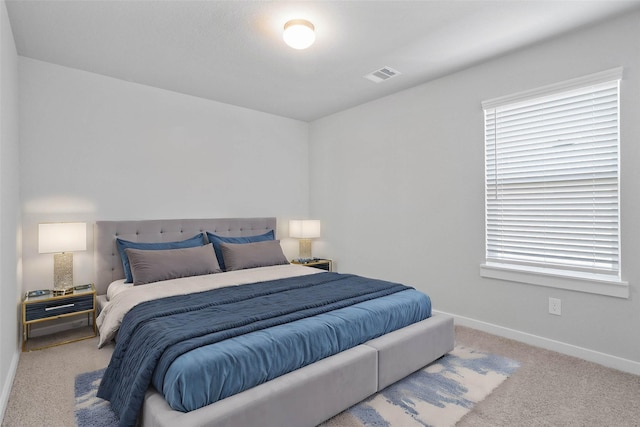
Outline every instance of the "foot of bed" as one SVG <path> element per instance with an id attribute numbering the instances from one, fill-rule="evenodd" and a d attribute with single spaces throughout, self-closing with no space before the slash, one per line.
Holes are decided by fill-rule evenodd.
<path id="1" fill-rule="evenodd" d="M 433 315 L 433 317 L 370 341 L 364 344 L 376 349 L 378 353 L 378 391 L 394 383 L 418 370 L 452 350 L 454 346 L 454 322 L 452 317 L 441 315 Z"/>
<path id="2" fill-rule="evenodd" d="M 430 318 L 325 359 L 248 390 L 192 412 L 184 413 L 172 410 L 161 395 L 154 389 L 150 389 L 146 394 L 141 423 L 142 427 L 166 427 L 175 426 L 186 427 L 203 426 L 216 427 L 239 426 L 315 426 L 437 359 L 454 348 L 454 333 L 453 318 L 443 315 L 435 315 Z"/>

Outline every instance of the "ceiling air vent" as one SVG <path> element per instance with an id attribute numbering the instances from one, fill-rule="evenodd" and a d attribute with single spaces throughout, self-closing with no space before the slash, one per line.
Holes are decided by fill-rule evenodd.
<path id="1" fill-rule="evenodd" d="M 389 67 L 384 67 L 371 73 L 364 76 L 363 77 L 377 83 L 384 81 L 401 74 L 400 72 Z"/>

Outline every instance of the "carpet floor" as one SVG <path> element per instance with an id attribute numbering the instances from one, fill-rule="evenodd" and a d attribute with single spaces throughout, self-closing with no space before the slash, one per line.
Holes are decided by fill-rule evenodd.
<path id="1" fill-rule="evenodd" d="M 640 427 L 640 377 L 604 367 L 590 362 L 523 344 L 468 328 L 457 326 L 456 331 L 456 344 L 505 357 L 520 362 L 520 368 L 491 394 L 472 408 L 456 425 L 460 427 L 535 426 L 597 426 Z M 97 350 L 97 339 L 90 339 L 57 347 L 21 354 L 14 383 L 10 395 L 2 425 L 8 427 L 34 427 L 38 426 L 65 427 L 76 425 L 74 414 L 74 382 L 78 374 L 104 368 L 108 363 L 113 347 Z"/>

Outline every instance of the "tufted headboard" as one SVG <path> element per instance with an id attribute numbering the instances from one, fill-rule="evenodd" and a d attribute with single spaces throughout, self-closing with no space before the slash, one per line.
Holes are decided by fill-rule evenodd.
<path id="1" fill-rule="evenodd" d="M 125 278 L 120 257 L 117 250 L 115 241 L 117 237 L 131 241 L 151 243 L 184 240 L 206 231 L 223 236 L 229 236 L 236 237 L 263 234 L 271 230 L 276 230 L 276 218 L 268 217 L 264 218 L 195 219 L 150 220 L 130 221 L 96 221 L 94 232 L 95 284 L 98 295 L 106 294 L 108 285 L 115 280 Z"/>

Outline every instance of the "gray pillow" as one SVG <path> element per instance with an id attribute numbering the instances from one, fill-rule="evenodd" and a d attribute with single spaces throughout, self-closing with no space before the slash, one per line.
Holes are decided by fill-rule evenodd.
<path id="1" fill-rule="evenodd" d="M 229 243 L 220 243 L 222 253 L 227 271 L 275 265 L 287 264 L 289 263 L 283 253 L 279 240 L 270 240 L 261 242 L 237 244 Z"/>
<path id="2" fill-rule="evenodd" d="M 125 249 L 131 268 L 134 286 L 164 280 L 216 273 L 221 272 L 211 244 L 196 247 L 162 250 L 142 250 L 129 248 Z"/>

